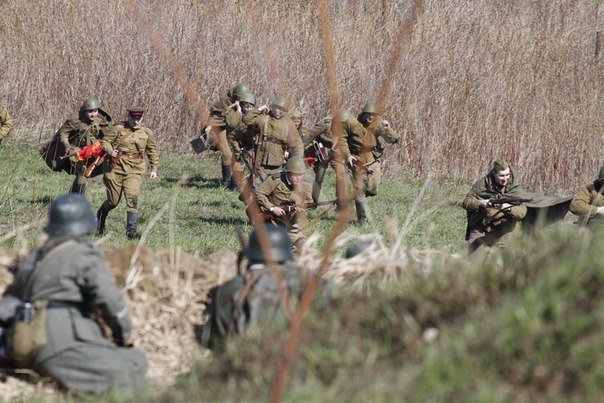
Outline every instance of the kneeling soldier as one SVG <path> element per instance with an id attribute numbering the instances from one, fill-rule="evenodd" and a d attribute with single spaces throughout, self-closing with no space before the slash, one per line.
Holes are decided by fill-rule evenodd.
<path id="1" fill-rule="evenodd" d="M 494 162 L 492 169 L 489 173 L 474 184 L 461 205 L 467 210 L 467 223 L 466 239 L 469 243 L 469 253 L 474 252 L 483 246 L 502 246 L 510 239 L 518 236 L 521 232 L 521 221 L 527 213 L 527 207 L 516 203 L 497 203 L 497 199 L 521 199 L 531 196 L 520 185 L 519 180 L 514 176 L 514 172 L 507 162 L 499 160 Z"/>
<path id="2" fill-rule="evenodd" d="M 15 281 L 7 290 L 0 304 L 0 312 L 5 313 L 12 300 L 23 301 L 16 311 L 24 313 L 27 304 L 36 308 L 29 318 L 32 322 L 39 313 L 38 307 L 45 307 L 45 343 L 39 352 L 33 352 L 26 365 L 42 375 L 54 377 L 64 389 L 99 394 L 115 386 L 125 393 L 139 391 L 144 386 L 147 361 L 144 353 L 132 347 L 131 332 L 131 320 L 124 299 L 112 279 L 100 249 L 82 238 L 96 230 L 96 220 L 84 196 L 72 193 L 57 198 L 50 204 L 49 223 L 45 230 L 49 239 L 18 264 L 15 273 Z M 98 323 L 92 316 L 100 317 L 111 328 L 113 340 L 106 339 Z M 22 315 L 17 314 L 13 320 L 23 319 Z M 13 337 L 19 337 L 17 329 Z"/>

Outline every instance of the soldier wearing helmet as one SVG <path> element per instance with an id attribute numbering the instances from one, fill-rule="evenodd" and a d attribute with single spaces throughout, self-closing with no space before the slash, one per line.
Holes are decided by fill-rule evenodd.
<path id="1" fill-rule="evenodd" d="M 98 223 L 98 234 L 104 234 L 106 218 L 110 211 L 116 207 L 123 194 L 126 200 L 127 208 L 126 235 L 129 240 L 141 238 L 137 229 L 138 225 L 138 205 L 142 176 L 146 169 L 144 157 L 146 154 L 150 167 L 150 179 L 154 180 L 158 178 L 157 170 L 159 162 L 159 154 L 156 140 L 153 131 L 142 124 L 145 109 L 140 106 L 134 106 L 128 109 L 128 119 L 120 125 L 115 125 L 103 139 L 102 144 L 103 149 L 109 157 L 105 162 L 103 179 L 106 189 L 107 198 L 100 208 L 97 213 Z"/>
<path id="2" fill-rule="evenodd" d="M 60 143 L 61 147 L 56 149 L 55 154 L 52 158 L 59 159 L 63 158 L 67 154 L 70 158 L 59 163 L 63 164 L 69 161 L 70 166 L 65 169 L 76 176 L 70 188 L 70 192 L 85 194 L 87 179 L 84 173 L 87 167 L 94 162 L 95 158 L 91 157 L 84 160 L 80 160 L 77 155 L 80 150 L 101 140 L 107 133 L 111 125 L 111 118 L 109 114 L 102 109 L 99 100 L 93 97 L 89 97 L 84 100 L 78 113 L 65 121 L 54 136 Z M 96 176 L 103 171 L 100 169 L 95 169 L 91 176 Z"/>
<path id="3" fill-rule="evenodd" d="M 306 239 L 304 230 L 308 224 L 304 205 L 313 202 L 309 183 L 304 180 L 305 165 L 300 157 L 291 157 L 286 163 L 282 172 L 270 175 L 255 188 L 254 195 L 260 210 L 272 223 L 286 228 L 296 251 L 300 251 Z"/>
<path id="4" fill-rule="evenodd" d="M 4 308 L 12 301 L 25 301 L 35 306 L 46 306 L 46 343 L 39 352 L 34 352 L 26 365 L 43 376 L 53 377 L 66 390 L 97 394 L 104 393 L 114 386 L 126 394 L 142 389 L 147 366 L 145 354 L 132 346 L 132 324 L 125 301 L 107 269 L 101 250 L 93 244 L 86 241 L 85 237 L 96 230 L 96 220 L 85 197 L 79 194 L 71 193 L 54 199 L 50 204 L 49 221 L 45 231 L 47 238 L 16 267 L 14 283 L 7 289 L 0 304 Z M 107 339 L 93 316 L 101 318 L 111 329 L 113 340 Z"/>
<path id="5" fill-rule="evenodd" d="M 302 140 L 308 133 L 308 128 L 304 125 L 303 120 L 303 113 L 300 109 L 295 109 L 289 113 L 289 118 L 293 121 L 295 126 L 296 126 L 298 133 Z"/>
<path id="6" fill-rule="evenodd" d="M 13 123 L 7 109 L 4 105 L 0 105 L 0 144 L 2 141 L 2 139 L 6 137 L 12 129 Z"/>
<path id="7" fill-rule="evenodd" d="M 288 102 L 282 96 L 277 96 L 271 101 L 270 105 L 264 105 L 253 109 L 243 116 L 242 120 L 246 125 L 254 127 L 262 138 L 261 144 L 255 152 L 254 159 L 258 158 L 258 172 L 254 172 L 257 180 L 261 181 L 273 173 L 279 172 L 287 157 L 296 157 L 301 159 L 303 155 L 303 149 L 302 142 L 297 133 L 297 129 L 293 122 L 287 115 L 289 108 Z"/>
<path id="8" fill-rule="evenodd" d="M 247 259 L 247 268 L 246 272 L 210 290 L 206 311 L 210 315 L 201 332 L 201 344 L 211 348 L 219 348 L 223 346 L 226 338 L 236 334 L 243 334 L 248 326 L 266 326 L 283 318 L 284 312 L 281 298 L 288 298 L 290 306 L 294 308 L 302 293 L 305 279 L 300 268 L 294 261 L 289 238 L 285 229 L 271 224 L 264 224 L 250 234 L 247 245 L 242 255 Z"/>
<path id="9" fill-rule="evenodd" d="M 344 146 L 348 137 L 360 136 L 364 131 L 362 125 L 351 115 L 349 111 L 342 109 L 333 116 L 329 116 L 321 120 L 311 128 L 303 139 L 304 147 L 313 151 L 313 155 L 316 161 L 314 168 L 315 177 L 312 188 L 312 195 L 314 203 L 319 201 L 323 181 L 329 164 L 335 170 L 334 164 L 349 160 L 350 156 L 350 151 Z M 342 131 L 338 137 L 334 135 L 337 131 Z M 339 138 L 340 143 L 336 145 L 336 138 Z M 337 199 L 341 199 L 339 193 Z"/>
<path id="10" fill-rule="evenodd" d="M 239 83 L 218 100 L 211 105 L 210 112 L 210 119 L 209 123 L 204 130 L 208 133 L 212 132 L 215 137 L 222 160 L 222 180 L 223 184 L 228 186 L 230 184 L 232 160 L 233 156 L 228 144 L 227 133 L 227 126 L 226 119 L 227 111 L 237 104 L 245 96 L 252 93 L 250 87 L 244 83 Z"/>
<path id="11" fill-rule="evenodd" d="M 383 138 L 388 143 L 394 143 L 398 141 L 399 134 L 391 129 L 389 122 L 384 119 L 378 111 L 374 102 L 368 102 L 364 106 L 357 119 L 365 129 L 346 137 L 347 144 L 350 154 L 348 161 L 352 168 L 355 197 L 355 204 L 357 216 L 357 224 L 363 225 L 367 219 L 366 197 L 376 196 L 381 181 L 382 171 L 382 162 L 381 158 L 383 151 L 379 138 Z"/>
<path id="12" fill-rule="evenodd" d="M 228 187 L 233 190 L 237 189 L 242 190 L 243 186 L 243 178 L 245 166 L 251 167 L 251 151 L 253 150 L 255 130 L 242 122 L 242 117 L 256 106 L 256 98 L 254 94 L 250 93 L 246 93 L 241 96 L 239 100 L 229 107 L 226 113 L 226 135 L 230 150 L 233 156 L 232 167 L 232 176 Z"/>

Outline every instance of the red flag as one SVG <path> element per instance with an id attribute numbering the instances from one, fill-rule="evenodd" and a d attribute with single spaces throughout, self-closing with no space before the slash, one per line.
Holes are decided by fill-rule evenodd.
<path id="1" fill-rule="evenodd" d="M 101 152 L 102 150 L 102 146 L 100 141 L 98 141 L 88 146 L 81 150 L 77 153 L 78 160 L 82 161 L 91 158 L 97 158 Z"/>

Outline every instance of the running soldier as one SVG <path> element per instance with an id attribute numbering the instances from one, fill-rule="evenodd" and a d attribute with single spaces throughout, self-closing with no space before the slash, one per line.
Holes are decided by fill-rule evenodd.
<path id="1" fill-rule="evenodd" d="M 358 117 L 358 122 L 365 128 L 360 136 L 358 130 L 346 137 L 349 150 L 351 154 L 348 158 L 348 162 L 352 166 L 355 197 L 355 203 L 358 225 L 364 225 L 367 217 L 366 197 L 371 197 L 377 194 L 382 175 L 382 161 L 383 149 L 380 142 L 380 138 L 391 144 L 398 142 L 399 134 L 391 129 L 389 122 L 379 114 L 374 103 L 369 102 L 363 108 Z"/>
<path id="2" fill-rule="evenodd" d="M 233 156 L 228 144 L 227 133 L 226 113 L 230 109 L 245 95 L 251 93 L 250 87 L 247 84 L 239 83 L 218 100 L 212 104 L 210 111 L 210 119 L 209 124 L 204 130 L 208 133 L 212 132 L 218 145 L 222 161 L 222 182 L 226 187 L 230 184 L 232 160 Z"/>
<path id="3" fill-rule="evenodd" d="M 287 104 L 283 97 L 277 96 L 271 101 L 270 106 L 264 105 L 258 108 L 254 108 L 243 116 L 242 120 L 244 124 L 256 128 L 260 134 L 255 146 L 252 179 L 253 184 L 262 181 L 272 174 L 279 172 L 286 159 L 290 157 L 302 158 L 303 152 L 302 142 L 293 121 L 285 115 L 288 111 Z"/>
<path id="4" fill-rule="evenodd" d="M 250 152 L 254 146 L 254 137 L 256 133 L 253 128 L 248 126 L 242 122 L 242 117 L 256 106 L 256 97 L 250 93 L 242 95 L 240 100 L 235 102 L 233 106 L 226 111 L 226 134 L 230 150 L 233 156 L 232 163 L 232 173 L 229 188 L 243 190 L 243 185 L 244 169 L 247 166 L 251 173 L 252 158 Z"/>
<path id="5" fill-rule="evenodd" d="M 101 141 L 108 132 L 111 126 L 111 116 L 103 110 L 98 99 L 91 97 L 85 99 L 78 114 L 65 121 L 56 134 L 64 147 L 65 155 L 69 155 L 69 160 L 72 166 L 71 171 L 76 175 L 69 192 L 84 194 L 88 178 L 85 175 L 85 171 L 88 166 L 93 163 L 95 158 L 90 157 L 82 160 L 78 157 L 78 152 L 87 147 Z M 62 158 L 64 155 L 58 155 L 54 158 Z"/>
<path id="6" fill-rule="evenodd" d="M 141 177 L 145 170 L 144 154 L 148 158 L 150 166 L 150 179 L 157 179 L 157 169 L 159 162 L 159 154 L 155 137 L 152 130 L 142 125 L 144 108 L 137 106 L 128 109 L 128 118 L 123 124 L 114 126 L 104 138 L 102 144 L 103 149 L 109 157 L 104 166 L 104 183 L 106 187 L 107 198 L 100 208 L 97 213 L 98 225 L 98 233 L 102 235 L 105 231 L 106 218 L 109 212 L 117 206 L 123 193 L 126 199 L 127 207 L 126 235 L 130 240 L 140 238 L 140 234 L 137 230 L 138 222 L 138 201 L 141 184 Z"/>

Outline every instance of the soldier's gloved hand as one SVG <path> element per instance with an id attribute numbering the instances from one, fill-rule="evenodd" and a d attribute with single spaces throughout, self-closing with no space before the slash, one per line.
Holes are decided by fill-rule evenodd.
<path id="1" fill-rule="evenodd" d="M 351 167 L 354 166 L 354 161 L 358 160 L 357 159 L 355 156 L 351 155 L 351 156 L 347 158 L 347 161 L 348 163 Z"/>
<path id="2" fill-rule="evenodd" d="M 158 178 L 158 174 L 154 171 L 153 170 L 150 174 L 150 179 L 154 180 Z"/>
<path id="3" fill-rule="evenodd" d="M 285 210 L 280 207 L 276 206 L 270 208 L 270 212 L 276 216 L 282 216 L 285 214 Z"/>
<path id="4" fill-rule="evenodd" d="M 263 112 L 269 112 L 270 110 L 270 109 L 267 105 L 263 105 L 258 108 L 258 111 L 262 113 Z"/>
<path id="5" fill-rule="evenodd" d="M 382 122 L 384 129 L 388 130 L 390 126 L 388 121 L 387 120 L 383 120 Z"/>

